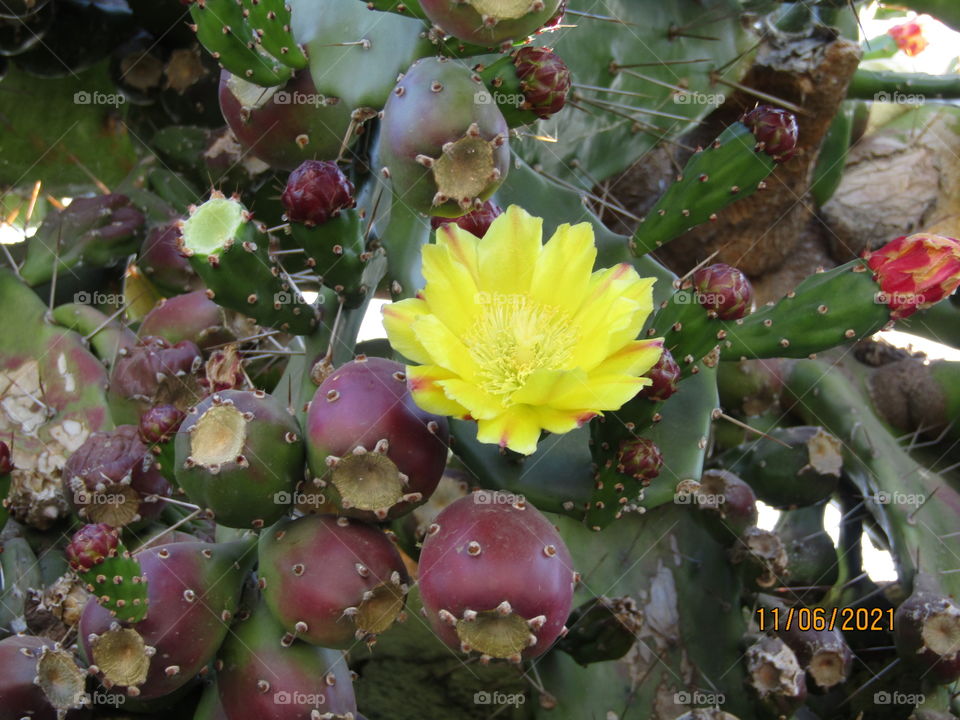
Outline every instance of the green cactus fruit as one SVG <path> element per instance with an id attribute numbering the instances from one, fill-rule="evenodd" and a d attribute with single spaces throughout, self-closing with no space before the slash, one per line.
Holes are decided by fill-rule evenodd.
<path id="1" fill-rule="evenodd" d="M 27 256 L 20 270 L 21 277 L 31 286 L 49 282 L 57 272 L 64 273 L 83 263 L 94 267 L 116 264 L 136 250 L 140 243 L 140 232 L 144 222 L 144 215 L 133 206 L 127 196 L 120 194 L 75 198 L 71 204 L 61 211 L 48 215 L 27 244 Z"/>
<path id="2" fill-rule="evenodd" d="M 193 210 L 181 228 L 181 248 L 205 282 L 217 303 L 254 318 L 263 326 L 301 334 L 309 334 L 317 325 L 317 311 L 305 299 L 269 255 L 269 238 L 263 227 L 254 222 L 252 216 L 239 201 L 227 198 L 215 190 L 209 200 Z"/>
<path id="3" fill-rule="evenodd" d="M 89 704 L 90 698 L 86 691 L 86 673 L 80 668 L 72 655 L 49 639 L 30 636 L 11 636 L 0 641 L 0 665 L 4 670 L 0 684 L 0 693 L 4 706 L 0 716 L 13 720 L 27 717 L 33 720 L 78 720 L 86 716 L 85 706 Z"/>
<path id="4" fill-rule="evenodd" d="M 619 659 L 628 653 L 637 641 L 638 634 L 643 625 L 644 615 L 634 598 L 629 596 L 618 598 L 609 598 L 601 596 L 587 601 L 573 610 L 568 620 L 569 632 L 557 642 L 556 648 L 570 654 L 580 665 Z"/>
<path id="5" fill-rule="evenodd" d="M 825 503 L 782 512 L 774 529 L 784 544 L 788 557 L 789 574 L 784 583 L 790 590 L 790 596 L 807 605 L 811 605 L 821 600 L 840 578 L 840 567 L 837 550 L 831 538 L 824 529 Z"/>
<path id="6" fill-rule="evenodd" d="M 828 498 L 837 488 L 843 466 L 842 444 L 839 439 L 820 427 L 797 426 L 773 429 L 768 435 L 759 437 L 727 452 L 720 460 L 720 464 L 736 472 L 749 484 L 760 500 L 781 510 L 817 504 Z"/>
<path id="7" fill-rule="evenodd" d="M 272 168 L 292 170 L 306 159 L 336 159 L 342 148 L 348 148 L 353 139 L 350 132 L 353 120 L 350 107 L 337 96 L 330 94 L 321 94 L 315 89 L 310 73 L 303 70 L 281 87 L 265 89 L 228 72 L 221 73 L 219 92 L 219 104 L 224 118 L 241 146 Z"/>
<path id="8" fill-rule="evenodd" d="M 557 12 L 561 4 L 559 0 L 420 0 L 424 12 L 432 23 L 454 37 L 472 44 L 491 46 L 522 40 L 549 22 Z"/>
<path id="9" fill-rule="evenodd" d="M 259 581 L 266 604 L 288 633 L 287 637 L 326 647 L 349 649 L 359 640 L 371 645 L 402 616 L 409 578 L 402 559 L 392 540 L 378 528 L 353 520 L 326 515 L 309 515 L 294 520 L 284 519 L 261 534 L 259 545 Z"/>
<path id="10" fill-rule="evenodd" d="M 140 337 L 152 336 L 161 337 L 173 346 L 185 340 L 194 343 L 203 351 L 236 340 L 236 334 L 229 326 L 229 320 L 223 307 L 209 299 L 205 291 L 198 290 L 184 294 L 162 299 L 142 320 L 138 330 Z"/>
<path id="11" fill-rule="evenodd" d="M 440 58 L 425 58 L 414 64 L 401 79 L 384 107 L 380 139 L 379 160 L 383 175 L 390 178 L 394 193 L 417 211 L 437 216 L 456 217 L 481 207 L 502 182 L 509 169 L 508 129 L 506 122 L 480 78 L 460 63 Z"/>
<path id="12" fill-rule="evenodd" d="M 142 620 L 148 612 L 148 583 L 137 560 L 132 557 L 122 542 L 119 530 L 107 524 L 101 523 L 87 525 L 76 532 L 65 550 L 68 562 L 101 606 L 121 622 L 136 622 Z"/>
<path id="13" fill-rule="evenodd" d="M 776 162 L 770 155 L 755 149 L 756 140 L 751 130 L 740 121 L 729 126 L 709 147 L 697 151 L 686 164 L 677 179 L 650 210 L 631 241 L 634 252 L 641 255 L 653 251 L 697 225 L 710 220 L 712 216 L 738 199 L 749 196 L 763 187 L 763 181 L 775 170 Z"/>
<path id="14" fill-rule="evenodd" d="M 291 28 L 291 9 L 285 0 L 243 0 L 245 23 L 251 30 L 255 42 L 259 44 L 265 52 L 285 65 L 295 70 L 303 69 L 307 66 L 308 60 L 303 50 L 294 39 Z"/>
<path id="15" fill-rule="evenodd" d="M 79 632 L 85 656 L 91 661 L 91 670 L 103 686 L 141 700 L 163 698 L 191 683 L 212 660 L 227 635 L 238 605 L 244 581 L 256 556 L 252 540 L 240 540 L 227 543 L 177 542 L 152 546 L 137 553 L 136 558 L 148 580 L 148 615 L 138 622 L 122 625 L 97 603 L 88 603 L 81 618 Z"/>
<path id="16" fill-rule="evenodd" d="M 897 608 L 893 623 L 897 651 L 901 659 L 910 666 L 923 673 L 924 677 L 937 684 L 953 683 L 960 675 L 960 606 L 951 598 L 942 594 L 930 576 L 918 573 L 915 582 L 914 592 Z"/>
<path id="17" fill-rule="evenodd" d="M 479 73 L 511 128 L 527 125 L 560 112 L 565 105 L 571 86 L 570 70 L 559 56 L 549 48 L 524 46 L 511 54 L 498 60 L 487 67 L 480 68 Z"/>
<path id="18" fill-rule="evenodd" d="M 765 590 L 782 585 L 789 579 L 789 557 L 783 542 L 775 532 L 754 527 L 750 527 L 740 535 L 740 542 L 734 545 L 731 552 L 731 559 L 734 564 L 740 566 L 742 578 L 746 587 L 755 590 Z"/>
<path id="19" fill-rule="evenodd" d="M 90 305 L 79 303 L 66 303 L 53 309 L 51 319 L 59 325 L 81 334 L 88 340 L 92 348 L 107 368 L 113 365 L 121 349 L 131 347 L 136 344 L 136 335 L 115 318 L 111 318 Z"/>
<path id="20" fill-rule="evenodd" d="M 194 23 L 192 27 L 199 41 L 225 69 L 263 87 L 270 87 L 281 85 L 291 77 L 291 68 L 275 58 L 256 42 L 253 31 L 246 22 L 244 6 L 236 0 L 197 0 L 190 5 L 190 13 Z"/>
<path id="21" fill-rule="evenodd" d="M 325 720 L 355 720 L 357 711 L 351 673 L 342 652 L 312 645 L 300 641 L 284 642 L 285 631 L 264 605 L 260 604 L 249 617 L 237 626 L 219 653 L 217 682 L 220 700 L 226 716 L 233 720 L 287 720 L 294 718 Z"/>
<path id="22" fill-rule="evenodd" d="M 261 528 L 274 523 L 287 512 L 292 499 L 291 494 L 303 475 L 304 448 L 298 423 L 280 401 L 260 391 L 229 390 L 207 397 L 190 410 L 175 439 L 177 481 L 192 501 L 211 511 L 219 524 L 240 528 Z"/>
<path id="23" fill-rule="evenodd" d="M 763 636 L 747 649 L 744 656 L 748 674 L 747 685 L 757 698 L 762 708 L 775 717 L 791 717 L 806 700 L 807 692 L 805 674 L 793 650 L 782 639 L 772 636 Z"/>

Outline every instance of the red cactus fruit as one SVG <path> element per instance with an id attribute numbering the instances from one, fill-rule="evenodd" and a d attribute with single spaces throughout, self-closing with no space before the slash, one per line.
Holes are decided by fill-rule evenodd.
<path id="1" fill-rule="evenodd" d="M 224 309 L 211 300 L 203 290 L 191 292 L 163 299 L 144 317 L 138 330 L 140 337 L 156 336 L 162 338 L 172 345 L 185 341 L 193 342 L 203 350 L 235 340 L 237 335 L 227 326 L 227 318 Z"/>
<path id="2" fill-rule="evenodd" d="M 147 235 L 141 247 L 138 257 L 138 265 L 147 277 L 161 289 L 171 292 L 180 293 L 194 289 L 202 285 L 196 273 L 178 248 L 179 229 L 175 224 L 154 227 Z"/>
<path id="3" fill-rule="evenodd" d="M 456 218 L 431 217 L 431 228 L 436 230 L 448 223 L 454 223 L 479 238 L 484 236 L 495 218 L 502 214 L 502 209 L 491 200 L 487 200 L 480 209 L 475 210 Z"/>
<path id="4" fill-rule="evenodd" d="M 0 679 L 0 698 L 3 702 L 3 708 L 0 712 L 1 718 L 40 720 L 76 720 L 88 716 L 88 712 L 83 706 L 91 701 L 86 691 L 86 673 L 78 667 L 73 655 L 57 645 L 51 639 L 17 635 L 4 638 L 0 643 L 0 665 L 3 669 Z"/>
<path id="5" fill-rule="evenodd" d="M 404 366 L 386 359 L 361 357 L 340 367 L 321 384 L 310 404 L 306 422 L 308 462 L 317 484 L 324 489 L 326 496 L 347 514 L 369 520 L 382 520 L 399 516 L 424 503 L 435 490 L 445 468 L 449 435 L 447 419 L 425 412 L 416 405 L 408 389 Z"/>
<path id="6" fill-rule="evenodd" d="M 638 395 L 656 403 L 663 402 L 673 395 L 677 391 L 681 375 L 681 370 L 668 349 L 664 348 L 656 364 L 646 373 L 646 377 L 651 379 L 651 384 L 643 388 Z"/>
<path id="7" fill-rule="evenodd" d="M 788 111 L 767 105 L 759 105 L 742 117 L 742 121 L 753 133 L 757 141 L 757 149 L 765 152 L 777 162 L 785 162 L 792 158 L 796 150 L 799 132 L 796 116 Z"/>
<path id="8" fill-rule="evenodd" d="M 933 305 L 952 294 L 960 284 L 960 243 L 957 239 L 936 235 L 922 233 L 896 238 L 877 250 L 864 252 L 863 257 L 874 272 L 876 281 L 880 289 L 876 299 L 890 307 L 892 319 L 906 318 L 916 311 Z"/>
<path id="9" fill-rule="evenodd" d="M 555 114 L 564 107 L 571 85 L 571 74 L 565 62 L 554 52 L 548 48 L 527 46 L 518 50 L 514 55 L 514 63 L 524 97 L 523 109 L 530 110 L 540 117 L 545 118 Z"/>
<path id="10" fill-rule="evenodd" d="M 326 647 L 349 649 L 358 639 L 372 644 L 378 634 L 388 629 L 402 612 L 409 578 L 399 553 L 391 540 L 378 528 L 343 517 L 339 518 L 329 515 L 309 515 L 294 520 L 284 519 L 261 535 L 259 546 L 259 578 L 265 602 L 291 637 Z"/>
<path id="11" fill-rule="evenodd" d="M 723 320 L 735 320 L 743 317 L 750 312 L 753 296 L 752 285 L 744 273 L 735 267 L 720 263 L 697 269 L 693 276 L 693 284 L 697 301 L 711 313 Z"/>
<path id="12" fill-rule="evenodd" d="M 521 498 L 501 493 L 479 491 L 460 499 L 443 510 L 428 529 L 420 558 L 419 583 L 425 611 L 437 635 L 450 646 L 466 652 L 479 652 L 482 661 L 498 658 L 516 662 L 545 653 L 565 630 L 578 574 L 573 570 L 571 557 L 559 533 L 537 509 Z"/>
<path id="13" fill-rule="evenodd" d="M 660 474 L 663 464 L 663 457 L 658 447 L 652 440 L 642 437 L 634 437 L 622 441 L 620 445 L 617 460 L 617 468 L 618 472 L 628 475 L 646 485 Z"/>
<path id="14" fill-rule="evenodd" d="M 287 220 L 311 226 L 320 225 L 339 215 L 342 210 L 355 207 L 354 186 L 339 168 L 336 162 L 312 160 L 304 160 L 289 176 L 281 198 Z"/>

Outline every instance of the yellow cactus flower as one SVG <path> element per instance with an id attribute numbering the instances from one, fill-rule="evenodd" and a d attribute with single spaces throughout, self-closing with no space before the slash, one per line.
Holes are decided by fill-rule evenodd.
<path id="1" fill-rule="evenodd" d="M 478 421 L 478 439 L 525 454 L 534 453 L 542 430 L 564 434 L 605 411 L 618 409 L 651 380 L 641 377 L 660 359 L 662 339 L 636 340 L 652 306 L 653 278 L 642 278 L 628 263 L 593 272 L 596 250 L 591 224 L 561 225 L 547 244 L 542 244 L 542 220 L 513 205 L 479 239 L 451 222 L 437 230 L 436 243 L 423 247 L 424 288 L 418 296 L 383 307 L 384 322 L 392 347 L 417 365 L 406 368 L 414 401 L 426 411 Z"/>

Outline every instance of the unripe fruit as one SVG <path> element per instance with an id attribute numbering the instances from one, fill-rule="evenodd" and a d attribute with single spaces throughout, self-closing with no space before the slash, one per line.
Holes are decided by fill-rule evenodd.
<path id="1" fill-rule="evenodd" d="M 514 62 L 525 100 L 523 108 L 534 112 L 538 117 L 545 118 L 555 114 L 564 107 L 571 85 L 571 75 L 568 67 L 558 55 L 548 48 L 527 46 L 520 49 L 515 53 Z"/>
<path id="2" fill-rule="evenodd" d="M 668 349 L 664 348 L 656 364 L 644 375 L 651 379 L 652 383 L 641 390 L 637 397 L 645 397 L 652 402 L 663 402 L 677 391 L 681 374 L 681 370 Z"/>
<path id="3" fill-rule="evenodd" d="M 145 412 L 141 417 L 138 430 L 141 441 L 149 445 L 168 441 L 175 435 L 181 423 L 187 414 L 173 405 L 158 405 Z"/>
<path id="4" fill-rule="evenodd" d="M 916 579 L 914 592 L 898 607 L 893 622 L 897 651 L 900 657 L 911 666 L 918 669 L 926 679 L 939 684 L 953 683 L 960 675 L 960 607 L 950 598 L 940 593 L 930 578 L 920 574 Z"/>
<path id="5" fill-rule="evenodd" d="M 281 197 L 281 202 L 288 220 L 311 226 L 322 224 L 331 218 L 339 215 L 341 210 L 355 207 L 354 187 L 335 162 L 328 161 L 306 160 L 291 172 Z"/>
<path id="6" fill-rule="evenodd" d="M 523 39 L 551 20 L 560 6 L 560 0 L 421 0 L 421 5 L 429 20 L 449 34 L 465 42 L 481 45 L 496 45 L 507 41 Z"/>
<path id="7" fill-rule="evenodd" d="M 484 236 L 495 218 L 502 214 L 502 209 L 491 200 L 487 200 L 480 209 L 474 210 L 457 218 L 431 217 L 431 228 L 436 230 L 448 223 L 452 222 L 479 238 Z"/>
<path id="8" fill-rule="evenodd" d="M 757 141 L 757 149 L 765 152 L 777 162 L 785 162 L 793 157 L 796 150 L 799 132 L 796 117 L 792 112 L 766 105 L 759 105 L 744 115 L 742 121 L 753 133 Z"/>
<path id="9" fill-rule="evenodd" d="M 658 447 L 652 440 L 642 437 L 636 437 L 621 441 L 617 459 L 617 471 L 641 481 L 642 485 L 646 485 L 659 475 L 663 465 L 663 457 Z"/>
<path id="10" fill-rule="evenodd" d="M 69 564 L 75 571 L 86 571 L 102 563 L 108 558 L 113 556 L 120 545 L 120 534 L 118 530 L 105 523 L 87 524 L 73 536 L 64 551 Z"/>
<path id="11" fill-rule="evenodd" d="M 750 312 L 753 296 L 752 285 L 743 272 L 736 268 L 722 263 L 718 263 L 697 270 L 693 276 L 693 284 L 698 302 L 712 314 L 722 320 L 738 320 Z"/>

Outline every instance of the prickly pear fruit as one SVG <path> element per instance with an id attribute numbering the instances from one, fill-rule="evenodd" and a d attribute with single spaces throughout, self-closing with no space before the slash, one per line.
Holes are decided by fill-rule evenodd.
<path id="1" fill-rule="evenodd" d="M 302 477 L 304 450 L 297 421 L 279 401 L 261 391 L 228 390 L 206 398 L 190 410 L 175 439 L 175 467 L 177 482 L 193 502 L 212 511 L 218 523 L 230 527 L 261 528 L 277 521 L 287 510 L 291 500 L 290 494 Z"/>
<path id="2" fill-rule="evenodd" d="M 307 450 L 310 469 L 329 499 L 347 514 L 367 519 L 382 520 L 399 516 L 424 503 L 436 489 L 446 464 L 449 431 L 446 418 L 425 412 L 415 404 L 409 391 L 404 366 L 386 359 L 361 357 L 340 367 L 319 386 L 309 406 L 306 422 Z"/>
<path id="3" fill-rule="evenodd" d="M 441 28 L 444 32 L 468 43 L 491 46 L 514 40 L 522 40 L 550 21 L 561 5 L 559 0 L 420 0 L 420 5 L 430 21 Z"/>
<path id="4" fill-rule="evenodd" d="M 197 373 L 202 363 L 201 350 L 191 341 L 185 340 L 172 345 L 161 337 L 143 336 L 137 344 L 128 348 L 121 348 L 111 371 L 108 397 L 114 422 L 137 424 L 142 413 L 158 404 L 173 404 L 186 409 L 199 398 Z"/>
<path id="5" fill-rule="evenodd" d="M 147 235 L 142 244 L 138 257 L 138 266 L 157 287 L 166 292 L 181 293 L 200 288 L 201 283 L 196 273 L 178 249 L 179 230 L 175 224 L 154 227 Z"/>
<path id="6" fill-rule="evenodd" d="M 221 666 L 216 679 L 225 715 L 233 720 L 289 720 L 293 718 L 305 720 L 350 720 L 356 718 L 356 704 L 350 671 L 342 652 L 298 641 L 284 642 L 285 630 L 261 602 L 249 618 L 236 626 L 219 655 Z"/>
<path id="7" fill-rule="evenodd" d="M 804 672 L 791 648 L 779 638 L 765 635 L 748 648 L 745 655 L 748 674 L 747 683 L 756 694 L 762 704 L 779 717 L 790 717 L 806 699 L 807 691 Z"/>
<path id="8" fill-rule="evenodd" d="M 436 216 L 456 217 L 481 207 L 505 178 L 509 168 L 508 126 L 480 78 L 463 65 L 443 58 L 425 58 L 416 62 L 401 79 L 384 107 L 381 130 L 379 159 L 383 174 L 391 179 L 395 194 L 416 210 Z"/>
<path id="9" fill-rule="evenodd" d="M 601 596 L 588 601 L 573 610 L 569 618 L 570 632 L 557 642 L 557 649 L 567 652 L 581 665 L 618 659 L 626 655 L 635 643 L 643 624 L 644 614 L 633 597 L 608 598 Z"/>
<path id="10" fill-rule="evenodd" d="M 235 333 L 228 327 L 226 314 L 221 306 L 209 299 L 205 291 L 200 290 L 162 299 L 142 320 L 138 332 L 141 337 L 151 336 L 160 337 L 172 345 L 185 341 L 193 342 L 202 350 L 221 345 L 236 339 Z"/>
<path id="11" fill-rule="evenodd" d="M 622 441 L 617 456 L 617 471 L 640 481 L 643 485 L 647 485 L 660 474 L 663 464 L 663 457 L 658 447 L 652 440 L 642 437 L 636 437 Z"/>
<path id="12" fill-rule="evenodd" d="M 2 705 L 0 716 L 4 720 L 20 720 L 25 717 L 35 720 L 57 720 L 83 717 L 82 713 L 69 711 L 83 708 L 90 700 L 85 687 L 86 674 L 78 666 L 72 655 L 62 649 L 51 640 L 28 636 L 11 636 L 0 641 L 0 667 L 4 668 L 0 682 L 0 698 Z"/>
<path id="13" fill-rule="evenodd" d="M 190 216 L 181 226 L 180 248 L 206 283 L 212 298 L 219 304 L 254 318 L 263 326 L 308 335 L 317 324 L 317 312 L 300 294 L 269 253 L 269 238 L 263 225 L 254 222 L 251 213 L 237 200 L 228 198 L 215 190 L 208 201 L 192 209 Z"/>
<path id="14" fill-rule="evenodd" d="M 792 624 L 789 629 L 784 626 L 777 635 L 793 650 L 801 667 L 807 672 L 809 689 L 811 680 L 815 688 L 826 691 L 846 681 L 852 669 L 853 654 L 841 631 L 835 628 L 818 630 L 813 629 L 803 630 L 798 629 L 797 624 Z"/>
<path id="15" fill-rule="evenodd" d="M 289 176 L 281 198 L 287 220 L 311 226 L 319 225 L 340 214 L 341 210 L 355 207 L 354 187 L 334 161 L 305 160 Z"/>
<path id="16" fill-rule="evenodd" d="M 787 553 L 790 572 L 784 584 L 791 589 L 789 598 L 794 605 L 797 601 L 810 605 L 820 601 L 839 578 L 839 567 L 837 550 L 832 539 L 824 527 L 824 504 L 782 511 L 774 529 L 783 543 Z"/>
<path id="17" fill-rule="evenodd" d="M 119 527 L 158 515 L 164 504 L 152 497 L 170 495 L 170 486 L 154 466 L 147 447 L 140 440 L 137 426 L 122 425 L 111 431 L 94 433 L 67 459 L 62 474 L 64 493 L 81 518 L 96 522 L 105 522 L 115 527 Z"/>
<path id="18" fill-rule="evenodd" d="M 789 576 L 789 558 L 783 543 L 776 533 L 756 527 L 750 527 L 740 536 L 740 542 L 733 546 L 731 553 L 731 559 L 734 564 L 742 565 L 741 575 L 747 587 L 764 590 L 784 583 Z"/>
<path id="19" fill-rule="evenodd" d="M 146 444 L 154 459 L 154 467 L 170 482 L 175 484 L 175 449 L 173 440 L 180 425 L 185 417 L 186 413 L 173 405 L 158 405 L 145 412 L 141 417 L 138 430 L 141 441 Z"/>
<path id="20" fill-rule="evenodd" d="M 373 644 L 377 635 L 387 630 L 402 612 L 409 579 L 404 564 L 393 542 L 378 528 L 353 520 L 326 515 L 308 515 L 294 520 L 284 519 L 261 534 L 259 545 L 259 578 L 264 600 L 274 615 L 286 629 L 288 636 L 326 647 L 349 649 L 358 639 Z"/>
<path id="21" fill-rule="evenodd" d="M 695 503 L 699 511 L 698 515 L 703 521 L 710 532 L 722 543 L 726 545 L 732 544 L 751 527 L 756 524 L 758 517 L 756 498 L 750 486 L 734 474 L 724 470 L 707 470 L 702 475 L 699 483 L 688 480 L 680 483 L 677 487 L 677 500 L 690 504 Z"/>
<path id="22" fill-rule="evenodd" d="M 480 238 L 484 236 L 495 218 L 502 214 L 502 208 L 491 200 L 487 200 L 480 209 L 474 210 L 457 218 L 431 217 L 431 228 L 435 230 L 452 221 L 463 229 Z"/>
<path id="23" fill-rule="evenodd" d="M 953 683 L 960 675 L 960 608 L 955 601 L 939 592 L 931 578 L 922 574 L 917 576 L 913 593 L 898 607 L 893 620 L 895 640 L 898 654 L 903 661 L 921 672 L 926 679 L 939 684 Z"/>
<path id="24" fill-rule="evenodd" d="M 565 630 L 564 624 L 570 612 L 574 587 L 578 577 L 563 539 L 549 521 L 530 503 L 502 493 L 479 491 L 453 502 L 439 514 L 427 532 L 420 558 L 419 583 L 423 604 L 434 631 L 447 644 L 464 652 L 480 652 L 481 661 L 499 657 L 514 662 L 545 653 Z"/>
<path id="25" fill-rule="evenodd" d="M 79 633 L 85 655 L 96 669 L 96 676 L 106 688 L 124 689 L 129 696 L 146 700 L 168 695 L 191 681 L 212 660 L 227 634 L 233 615 L 237 609 L 243 582 L 255 558 L 253 543 L 245 540 L 225 543 L 178 542 L 150 547 L 139 552 L 136 557 L 148 582 L 148 613 L 146 619 L 124 627 L 96 603 L 88 603 L 81 619 Z"/>
<path id="26" fill-rule="evenodd" d="M 655 403 L 660 403 L 665 401 L 677 391 L 681 375 L 681 370 L 670 351 L 664 348 L 656 364 L 644 375 L 652 380 L 651 384 L 643 388 L 638 395 Z"/>
<path id="27" fill-rule="evenodd" d="M 759 105 L 744 115 L 741 121 L 753 132 L 757 142 L 756 149 L 764 151 L 778 163 L 785 162 L 794 156 L 796 149 L 799 132 L 796 117 L 792 112 L 766 105 Z"/>
<path id="28" fill-rule="evenodd" d="M 723 320 L 738 320 L 750 312 L 753 296 L 752 286 L 744 273 L 735 267 L 720 263 L 697 269 L 692 277 L 696 300 L 705 308 L 712 317 L 717 317 Z"/>
<path id="29" fill-rule="evenodd" d="M 126 622 L 135 622 L 143 619 L 148 611 L 147 598 L 147 583 L 139 565 L 122 543 L 119 530 L 104 523 L 86 525 L 75 534 L 65 549 L 65 554 L 70 566 L 78 575 L 102 607 L 119 620 Z"/>
<path id="30" fill-rule="evenodd" d="M 280 88 L 262 88 L 225 71 L 220 76 L 219 101 L 223 117 L 242 146 L 258 158 L 275 169 L 294 170 L 302 161 L 313 158 L 334 160 L 338 155 L 351 127 L 351 108 L 337 98 L 320 95 L 315 88 L 310 73 L 304 69 Z"/>

